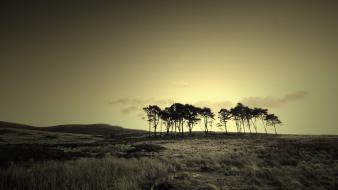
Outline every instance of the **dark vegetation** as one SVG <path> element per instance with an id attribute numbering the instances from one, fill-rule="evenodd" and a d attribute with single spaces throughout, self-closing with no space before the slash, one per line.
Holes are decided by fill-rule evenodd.
<path id="1" fill-rule="evenodd" d="M 126 151 L 126 154 L 123 156 L 126 158 L 136 157 L 137 158 L 147 156 L 153 156 L 155 152 L 156 153 L 160 153 L 159 152 L 164 150 L 165 149 L 163 146 L 156 144 L 143 143 L 141 144 L 136 144 L 131 146 L 133 147 Z"/>
<path id="2" fill-rule="evenodd" d="M 124 134 L 136 133 L 141 132 L 145 132 L 141 130 L 126 129 L 118 126 L 113 126 L 105 124 L 91 124 L 89 125 L 63 125 L 48 127 L 46 130 L 44 127 L 44 130 L 54 132 L 73 133 L 88 134 L 105 135 Z"/>
<path id="3" fill-rule="evenodd" d="M 168 107 L 167 107 L 162 110 L 158 105 L 150 105 L 143 108 L 147 116 L 147 120 L 149 123 L 149 137 L 151 134 L 151 128 L 154 128 L 154 136 L 157 135 L 159 125 L 162 133 L 162 125 L 164 125 L 167 137 L 169 135 L 174 136 L 179 135 L 184 136 L 184 125 L 188 128 L 189 133 L 191 136 L 194 125 L 201 121 L 203 124 L 205 134 L 208 134 L 215 119 L 215 114 L 207 107 L 202 108 L 187 104 L 175 103 Z M 276 115 L 268 113 L 268 109 L 258 108 L 251 108 L 240 103 L 238 103 L 235 107 L 230 109 L 222 108 L 218 113 L 219 122 L 217 126 L 222 129 L 223 127 L 226 134 L 228 132 L 227 125 L 228 121 L 233 120 L 235 123 L 238 133 L 242 132 L 246 133 L 246 127 L 251 135 L 253 131 L 257 134 L 257 120 L 261 121 L 265 130 L 266 135 L 267 133 L 267 127 L 272 126 L 274 129 L 276 135 L 277 133 L 276 125 L 283 124 Z"/>
<path id="4" fill-rule="evenodd" d="M 6 129 L 0 129 L 0 135 L 10 134 L 23 135 L 29 135 L 26 133 L 21 131 L 17 131 Z"/>
<path id="5" fill-rule="evenodd" d="M 210 131 L 192 132 L 187 131 L 176 136 L 166 135 L 159 135 L 148 137 L 148 133 L 119 134 L 107 135 L 109 136 L 53 132 L 5 127 L 0 129 L 0 189 L 68 189 L 72 190 L 79 189 L 89 190 L 94 189 L 114 189 L 119 190 L 150 189 L 173 190 L 184 189 L 188 190 L 207 189 L 330 189 L 338 189 L 338 136 L 330 136 L 283 135 L 239 133 L 235 132 L 219 133 Z"/>
<path id="6" fill-rule="evenodd" d="M 69 160 L 75 158 L 86 156 L 86 154 L 79 152 L 66 152 L 57 148 L 48 146 L 41 144 L 23 144 L 17 145 L 5 144 L 7 145 L 1 144 L 0 147 L 0 167 L 5 168 L 9 166 L 13 163 L 23 164 L 24 165 L 28 165 L 33 162 L 36 161 L 60 160 Z"/>

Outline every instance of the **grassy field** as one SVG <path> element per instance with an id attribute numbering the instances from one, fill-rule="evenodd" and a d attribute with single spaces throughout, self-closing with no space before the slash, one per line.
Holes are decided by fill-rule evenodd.
<path id="1" fill-rule="evenodd" d="M 196 132 L 193 136 L 182 138 L 156 138 L 148 139 L 145 134 L 108 136 L 51 132 L 23 129 L 0 128 L 0 189 L 89 189 L 212 189 L 331 189 L 338 189 L 338 136 L 312 136 L 282 135 L 214 134 L 204 135 Z"/>

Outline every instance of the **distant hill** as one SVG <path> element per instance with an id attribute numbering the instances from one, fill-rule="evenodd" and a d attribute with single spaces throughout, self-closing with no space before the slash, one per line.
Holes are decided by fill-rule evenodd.
<path id="1" fill-rule="evenodd" d="M 47 127 L 46 127 L 42 129 L 48 131 L 53 132 L 72 133 L 88 134 L 103 135 L 123 134 L 130 133 L 135 133 L 146 132 L 141 130 L 127 129 L 119 126 L 115 126 L 104 124 L 90 124 L 86 125 L 78 124 L 71 124 L 69 125 L 62 125 Z"/>
<path id="2" fill-rule="evenodd" d="M 33 126 L 23 124 L 13 123 L 8 122 L 0 121 L 0 128 L 10 128 L 21 129 L 25 129 L 34 130 L 38 128 Z"/>
<path id="3" fill-rule="evenodd" d="M 146 131 L 141 130 L 129 129 L 118 126 L 114 126 L 106 124 L 73 124 L 61 125 L 45 127 L 38 127 L 22 124 L 12 123 L 8 122 L 0 121 L 0 128 L 9 128 L 22 129 L 35 130 L 52 132 L 73 133 L 84 134 L 99 135 L 103 135 L 107 136 L 112 135 L 129 134 L 134 133 L 142 133 Z"/>

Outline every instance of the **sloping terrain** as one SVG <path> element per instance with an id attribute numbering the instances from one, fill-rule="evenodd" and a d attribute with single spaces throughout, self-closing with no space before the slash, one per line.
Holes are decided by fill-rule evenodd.
<path id="1" fill-rule="evenodd" d="M 224 139 L 193 139 L 160 143 L 167 149 L 157 156 L 166 161 L 175 165 L 176 171 L 170 176 L 158 183 L 155 189 L 190 189 L 194 190 L 201 189 L 307 189 L 337 189 L 338 185 L 338 137 L 329 136 L 323 137 L 319 136 L 315 137 L 303 136 L 234 136 L 225 137 Z"/>
<path id="2" fill-rule="evenodd" d="M 146 131 L 131 129 L 127 129 L 119 126 L 115 126 L 104 124 L 75 124 L 63 125 L 44 127 L 36 127 L 27 125 L 12 123 L 0 121 L 0 128 L 21 129 L 35 130 L 42 131 L 56 132 L 67 133 L 88 134 L 95 135 L 102 135 L 106 136 L 117 135 L 125 134 L 138 133 L 143 133 Z"/>
<path id="3" fill-rule="evenodd" d="M 112 136 L 108 137 L 94 135 L 66 133 L 21 129 L 0 128 L 0 189 L 19 189 L 23 187 L 27 189 L 111 189 L 127 189 L 188 190 L 267 189 L 314 189 L 338 189 L 338 136 L 325 136 L 242 134 L 216 134 L 204 135 L 200 133 L 195 133 L 191 136 L 181 137 L 158 137 L 149 139 L 147 135 L 143 136 L 132 134 L 116 137 Z M 40 175 L 47 172 L 49 175 Z"/>
<path id="4" fill-rule="evenodd" d="M 29 125 L 14 123 L 2 121 L 0 121 L 0 128 L 7 128 L 22 129 L 28 129 L 33 130 L 37 128 Z"/>
<path id="5" fill-rule="evenodd" d="M 141 130 L 128 129 L 121 127 L 117 126 L 113 126 L 105 124 L 90 124 L 86 125 L 75 124 L 71 125 L 61 125 L 43 128 L 45 129 L 42 130 L 54 132 L 73 133 L 87 134 L 104 135 L 111 135 L 124 134 L 135 133 L 139 133 L 146 132 Z"/>

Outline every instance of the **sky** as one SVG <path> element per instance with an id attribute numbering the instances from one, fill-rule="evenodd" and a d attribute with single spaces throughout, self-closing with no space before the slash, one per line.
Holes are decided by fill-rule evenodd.
<path id="1" fill-rule="evenodd" d="M 0 34 L 0 120 L 40 126 L 46 126 L 70 123 L 104 123 L 138 129 L 147 129 L 147 123 L 141 119 L 143 106 L 154 104 L 164 107 L 174 102 L 178 102 L 211 107 L 215 113 L 221 108 L 229 108 L 240 102 L 252 107 L 256 106 L 268 108 L 270 112 L 276 114 L 284 124 L 278 127 L 279 133 L 292 134 L 338 134 L 338 129 L 336 125 L 338 88 L 338 1 L 301 1 L 297 0 L 287 1 L 242 1 L 190 0 L 144 1 L 34 1 L 1 1 L 0 12 L 1 29 Z M 230 130 L 235 131 L 235 127 L 230 122 Z M 194 130 L 203 130 L 197 125 Z"/>

